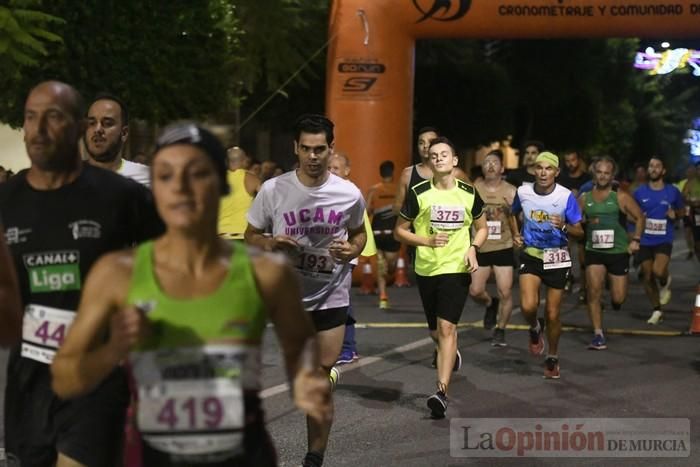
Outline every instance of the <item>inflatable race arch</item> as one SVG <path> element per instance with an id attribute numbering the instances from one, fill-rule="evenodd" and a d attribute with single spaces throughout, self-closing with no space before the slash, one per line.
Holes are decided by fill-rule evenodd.
<path id="1" fill-rule="evenodd" d="M 333 0 L 330 16 L 326 96 L 326 111 L 336 124 L 336 148 L 347 152 L 352 161 L 352 179 L 364 192 L 379 180 L 378 167 L 382 160 L 394 160 L 397 173 L 412 162 L 412 113 L 414 78 L 414 47 L 416 39 L 447 38 L 501 39 L 623 37 L 700 38 L 700 0 Z"/>

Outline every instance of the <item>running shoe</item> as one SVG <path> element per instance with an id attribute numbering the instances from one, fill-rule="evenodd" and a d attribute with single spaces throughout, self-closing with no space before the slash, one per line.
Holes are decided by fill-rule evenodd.
<path id="1" fill-rule="evenodd" d="M 606 341 L 603 335 L 599 334 L 595 334 L 588 348 L 594 350 L 603 350 L 607 349 Z"/>
<path id="2" fill-rule="evenodd" d="M 671 276 L 669 274 L 666 285 L 660 286 L 659 291 L 659 300 L 661 305 L 665 305 L 669 303 L 671 299 L 672 294 L 670 288 L 672 280 Z M 655 324 L 654 322 L 650 324 Z"/>
<path id="3" fill-rule="evenodd" d="M 302 463 L 302 467 L 321 467 L 323 463 L 323 455 L 316 452 L 308 452 L 305 457 Z"/>
<path id="4" fill-rule="evenodd" d="M 529 342 L 529 350 L 532 355 L 542 355 L 544 351 L 544 339 L 543 335 L 544 327 L 544 320 L 538 318 L 539 326 L 539 330 L 530 329 L 529 332 L 530 341 Z"/>
<path id="5" fill-rule="evenodd" d="M 388 300 L 387 298 L 383 298 L 379 300 L 379 309 L 385 309 L 383 310 L 390 309 L 390 305 Z"/>
<path id="6" fill-rule="evenodd" d="M 353 358 L 353 352 L 349 350 L 343 350 L 339 356 L 336 362 L 336 365 L 340 365 L 352 363 L 354 359 Z"/>
<path id="7" fill-rule="evenodd" d="M 332 393 L 335 389 L 338 383 L 340 373 L 338 369 L 336 367 L 332 367 L 329 373 L 329 380 L 331 387 L 331 391 Z"/>
<path id="8" fill-rule="evenodd" d="M 357 352 L 353 351 L 352 354 L 352 360 L 355 361 L 359 360 L 360 358 L 359 354 Z"/>
<path id="9" fill-rule="evenodd" d="M 448 401 L 446 396 L 442 391 L 437 391 L 434 395 L 430 396 L 427 400 L 427 405 L 431 412 L 431 416 L 437 419 L 441 419 L 445 417 Z"/>
<path id="10" fill-rule="evenodd" d="M 497 326 L 494 330 L 492 338 L 491 345 L 497 347 L 503 347 L 507 346 L 505 339 L 505 329 L 498 328 Z"/>
<path id="11" fill-rule="evenodd" d="M 483 320 L 483 324 L 484 328 L 488 330 L 492 329 L 496 326 L 497 322 L 497 318 L 499 303 L 499 299 L 494 297 L 492 300 L 490 305 L 486 308 Z"/>
<path id="12" fill-rule="evenodd" d="M 658 310 L 654 310 L 651 316 L 647 321 L 647 323 L 652 325 L 656 325 L 662 322 L 663 320 L 663 315 L 662 311 Z"/>
<path id="13" fill-rule="evenodd" d="M 545 360 L 544 377 L 546 379 L 560 379 L 560 371 L 559 362 L 558 358 L 554 357 L 549 357 Z"/>

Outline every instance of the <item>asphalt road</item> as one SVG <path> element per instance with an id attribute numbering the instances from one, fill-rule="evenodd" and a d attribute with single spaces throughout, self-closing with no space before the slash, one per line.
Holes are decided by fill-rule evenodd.
<path id="1" fill-rule="evenodd" d="M 608 303 L 604 318 L 609 350 L 593 351 L 586 349 L 591 337 L 586 307 L 577 303 L 577 294 L 568 295 L 560 313 L 565 327 L 560 346 L 561 380 L 543 380 L 542 358 L 528 354 L 526 330 L 507 330 L 508 348 L 495 348 L 490 345 L 490 332 L 480 327 L 484 308 L 469 300 L 463 313 L 458 343 L 465 365 L 452 379 L 447 420 L 431 420 L 425 398 L 435 390 L 436 371 L 430 367 L 432 350 L 416 288 L 389 290 L 393 309 L 386 311 L 376 308 L 377 296 L 362 296 L 353 291 L 352 301 L 358 323 L 357 338 L 360 361 L 343 367 L 335 397 L 337 414 L 324 464 L 331 466 L 397 466 L 504 465 L 533 466 L 537 465 L 700 466 L 700 431 L 695 428 L 700 422 L 699 386 L 700 360 L 700 337 L 677 336 L 688 329 L 700 271 L 699 262 L 685 260 L 686 247 L 677 241 L 671 267 L 673 296 L 662 325 L 652 326 L 645 323 L 652 311 L 636 276 L 631 274 L 628 300 L 620 311 L 612 311 Z M 452 458 L 450 448 L 450 418 L 528 418 L 547 419 L 593 418 L 605 424 L 611 418 L 674 418 L 690 419 L 691 457 L 677 458 L 497 458 Z M 269 335 L 264 356 L 265 403 L 269 428 L 276 443 L 281 466 L 298 466 L 306 450 L 304 418 L 294 410 L 287 392 L 282 390 L 284 376 L 273 335 Z M 513 325 L 525 324 L 518 310 L 518 291 L 516 279 Z"/>
<path id="2" fill-rule="evenodd" d="M 462 317 L 458 343 L 465 363 L 452 379 L 447 420 L 431 420 L 425 398 L 434 391 L 436 375 L 430 365 L 432 350 L 416 288 L 390 289 L 392 310 L 378 310 L 376 296 L 360 296 L 354 289 L 352 300 L 358 323 L 357 338 L 360 361 L 341 367 L 340 383 L 335 393 L 336 415 L 325 466 L 402 466 L 501 465 L 688 466 L 700 465 L 700 431 L 695 428 L 700 422 L 699 386 L 700 360 L 700 338 L 677 335 L 688 329 L 700 271 L 699 262 L 685 260 L 686 246 L 677 240 L 671 265 L 673 298 L 667 309 L 664 323 L 654 327 L 645 323 L 652 310 L 635 275 L 631 274 L 628 300 L 620 311 L 605 310 L 604 323 L 607 330 L 608 351 L 587 351 L 591 336 L 585 307 L 577 303 L 576 294 L 567 295 L 560 314 L 566 328 L 560 343 L 561 380 L 555 381 L 542 379 L 542 358 L 528 355 L 527 336 L 519 311 L 517 279 L 513 292 L 516 309 L 511 323 L 516 326 L 505 333 L 509 347 L 496 349 L 490 345 L 490 332 L 480 327 L 484 309 L 469 300 Z M 515 458 L 452 457 L 450 447 L 450 420 L 462 418 L 495 418 L 500 419 L 535 418 L 539 420 L 587 418 L 605 423 L 612 419 L 682 418 L 690 420 L 690 456 L 681 458 Z M 272 328 L 267 330 L 263 358 L 263 397 L 269 429 L 276 445 L 281 466 L 298 466 L 307 449 L 304 417 L 293 408 L 285 382 L 286 378 Z M 2 352 L 0 365 L 7 357 Z"/>

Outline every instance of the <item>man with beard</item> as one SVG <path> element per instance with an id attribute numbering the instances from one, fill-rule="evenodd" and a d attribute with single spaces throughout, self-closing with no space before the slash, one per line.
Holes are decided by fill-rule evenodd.
<path id="1" fill-rule="evenodd" d="M 150 170 L 148 166 L 126 160 L 121 155 L 123 146 L 129 135 L 129 116 L 128 109 L 123 101 L 117 97 L 109 94 L 104 93 L 98 95 L 89 106 L 87 117 L 87 126 L 84 138 L 89 163 L 96 166 L 119 173 L 123 176 L 130 178 L 146 186 L 150 186 Z"/>
<path id="2" fill-rule="evenodd" d="M 84 110 L 80 93 L 65 83 L 50 81 L 41 83 L 30 91 L 24 110 L 24 139 L 31 166 L 0 187 L 0 212 L 19 281 L 24 312 L 21 344 L 11 350 L 7 370 L 5 405 L 5 448 L 25 465 L 39 467 L 112 466 L 119 455 L 128 396 L 127 381 L 122 367 L 112 372 L 100 386 L 87 396 L 63 401 L 52 391 L 49 367 L 73 321 L 86 275 L 97 259 L 104 253 L 124 248 L 157 235 L 163 227 L 156 213 L 149 190 L 133 181 L 82 162 L 79 150 L 79 139 L 84 130 Z M 8 326 L 7 322 L 0 322 L 0 327 Z"/>
<path id="3" fill-rule="evenodd" d="M 483 323 L 485 329 L 493 329 L 492 346 L 503 347 L 507 345 L 505 341 L 505 330 L 512 312 L 512 295 L 514 258 L 513 253 L 513 234 L 517 234 L 517 225 L 510 211 L 516 191 L 514 186 L 502 180 L 503 168 L 503 153 L 497 149 L 492 151 L 485 157 L 482 167 L 484 179 L 474 184 L 484 203 L 488 232 L 487 238 L 477 253 L 479 269 L 472 273 L 470 295 L 473 299 L 486 307 Z M 486 283 L 493 270 L 496 281 L 497 296 L 491 296 L 486 290 Z"/>
<path id="4" fill-rule="evenodd" d="M 602 326 L 601 297 L 606 278 L 609 280 L 612 306 L 613 310 L 619 310 L 626 298 L 628 278 L 629 256 L 639 250 L 640 237 L 644 226 L 644 217 L 639 207 L 630 194 L 622 190 L 615 191 L 612 184 L 617 168 L 615 161 L 606 155 L 593 162 L 594 187 L 591 191 L 581 194 L 578 201 L 586 223 L 585 248 L 585 269 L 588 299 L 587 301 L 589 314 L 595 333 L 588 349 L 603 350 L 607 348 Z M 624 222 L 625 218 L 633 219 L 635 223 L 633 238 L 629 242 Z"/>
<path id="5" fill-rule="evenodd" d="M 682 217 L 684 213 L 684 206 L 682 197 L 679 191 L 675 186 L 665 184 L 663 178 L 666 172 L 663 160 L 659 156 L 655 156 L 650 159 L 648 166 L 648 183 L 639 187 L 634 193 L 634 197 L 646 217 L 644 231 L 641 236 L 640 248 L 636 255 L 635 260 L 641 267 L 644 289 L 651 303 L 653 312 L 646 323 L 655 325 L 663 321 L 663 313 L 661 307 L 669 303 L 671 298 L 671 278 L 668 268 L 672 250 L 674 234 L 674 221 Z"/>
<path id="6" fill-rule="evenodd" d="M 574 196 L 578 197 L 581 186 L 592 178 L 582 157 L 579 151 L 575 150 L 570 150 L 564 153 L 564 157 L 565 165 L 567 170 L 560 176 L 557 182 L 572 191 Z"/>
<path id="7" fill-rule="evenodd" d="M 339 372 L 334 367 L 342 347 L 348 310 L 351 281 L 351 261 L 359 256 L 367 241 L 364 218 L 365 204 L 361 193 L 355 185 L 331 173 L 327 167 L 334 148 L 334 124 L 323 115 L 308 114 L 300 116 L 295 125 L 294 148 L 300 168 L 264 182 L 248 213 L 248 224 L 245 234 L 245 242 L 269 251 L 280 251 L 288 254 L 302 283 L 304 305 L 314 324 L 320 349 L 320 363 L 324 372 L 329 375 L 331 387 L 336 385 Z M 332 416 L 322 422 L 307 417 L 308 450 L 302 465 L 306 467 L 322 466 L 332 423 Z M 271 229 L 272 236 L 265 236 L 266 229 Z"/>
<path id="8" fill-rule="evenodd" d="M 506 180 L 517 188 L 524 184 L 528 184 L 532 185 L 535 181 L 535 159 L 544 149 L 544 144 L 539 141 L 528 141 L 523 145 L 522 160 L 522 166 L 516 170 L 509 173 Z"/>

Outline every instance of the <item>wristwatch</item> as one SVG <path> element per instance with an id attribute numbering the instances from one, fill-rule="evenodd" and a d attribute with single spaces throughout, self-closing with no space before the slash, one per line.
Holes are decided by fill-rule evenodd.
<path id="1" fill-rule="evenodd" d="M 481 251 L 480 250 L 481 246 L 475 244 L 471 244 L 472 248 L 473 246 L 474 248 L 477 253 Z"/>

